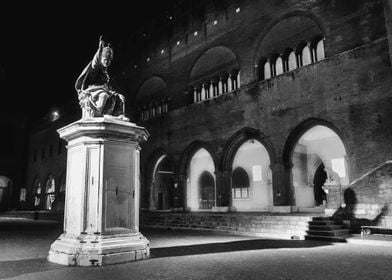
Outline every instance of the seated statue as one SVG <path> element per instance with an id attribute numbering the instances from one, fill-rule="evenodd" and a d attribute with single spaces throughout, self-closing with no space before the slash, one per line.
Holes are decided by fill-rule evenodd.
<path id="1" fill-rule="evenodd" d="M 102 35 L 99 39 L 99 47 L 93 59 L 85 68 L 75 83 L 75 88 L 78 93 L 79 103 L 82 109 L 82 117 L 83 119 L 95 117 L 100 117 L 107 115 L 117 117 L 121 119 L 125 119 L 125 98 L 111 87 L 110 82 L 110 78 L 108 70 L 113 58 L 113 51 L 109 44 L 103 42 Z"/>

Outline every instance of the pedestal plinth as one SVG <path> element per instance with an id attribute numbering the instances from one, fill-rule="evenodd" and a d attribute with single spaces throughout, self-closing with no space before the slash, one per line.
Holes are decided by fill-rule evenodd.
<path id="1" fill-rule="evenodd" d="M 88 266 L 95 266 L 133 261 L 149 257 L 149 242 L 139 231 L 139 143 L 147 139 L 148 133 L 143 127 L 139 127 L 132 123 L 109 117 L 103 117 L 77 121 L 58 130 L 60 137 L 68 141 L 66 191 L 66 195 L 64 219 L 64 231 L 51 246 L 48 257 L 49 261 L 65 265 Z"/>

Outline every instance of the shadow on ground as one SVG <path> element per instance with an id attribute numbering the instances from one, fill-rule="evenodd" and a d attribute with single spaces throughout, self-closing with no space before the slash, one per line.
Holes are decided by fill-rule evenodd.
<path id="1" fill-rule="evenodd" d="M 41 258 L 37 259 L 27 259 L 11 261 L 0 261 L 0 279 L 8 278 L 30 273 L 41 272 L 59 269 L 63 268 L 64 266 L 59 265 L 48 262 L 45 258 Z"/>
<path id="2" fill-rule="evenodd" d="M 63 266 L 51 263 L 46 260 L 46 256 L 50 245 L 62 231 L 62 224 L 50 221 L 9 218 L 0 217 L 0 279 L 15 277 L 25 274 L 56 270 L 64 268 Z M 157 230 L 151 229 L 142 231 L 152 244 L 151 253 L 151 258 L 160 258 L 210 254 L 243 251 L 251 251 L 269 249 L 308 248 L 331 245 L 332 243 L 327 242 L 296 240 L 286 240 L 264 239 L 253 237 L 236 236 L 212 232 L 185 230 Z"/>
<path id="3" fill-rule="evenodd" d="M 255 240 L 248 240 L 228 242 L 224 242 L 203 244 L 182 246 L 178 246 L 158 248 L 151 248 L 151 258 L 155 258 L 172 257 L 194 255 L 204 254 L 221 253 L 239 251 L 261 250 L 266 249 L 308 248 L 331 245 L 333 243 L 327 242 L 323 242 L 317 241 L 317 242 L 301 240 L 283 240 L 261 239 Z"/>

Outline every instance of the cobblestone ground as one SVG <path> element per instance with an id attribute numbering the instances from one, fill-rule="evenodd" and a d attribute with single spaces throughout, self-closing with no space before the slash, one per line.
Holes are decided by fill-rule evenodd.
<path id="1" fill-rule="evenodd" d="M 52 222 L 0 217 L 0 279 L 95 279 L 136 279 L 140 280 L 149 279 L 282 279 L 332 279 L 336 280 L 341 279 L 391 279 L 392 246 L 378 246 L 354 244 L 336 244 L 324 242 L 293 240 L 272 240 L 248 237 L 235 236 L 196 231 L 187 231 L 147 230 L 142 232 L 151 242 L 151 258 L 137 262 L 101 267 L 84 268 L 76 267 L 66 267 L 50 263 L 46 259 L 49 246 L 62 231 L 62 225 Z"/>

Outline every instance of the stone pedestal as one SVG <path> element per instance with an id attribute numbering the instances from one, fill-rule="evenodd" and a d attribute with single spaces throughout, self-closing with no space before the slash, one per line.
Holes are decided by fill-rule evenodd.
<path id="1" fill-rule="evenodd" d="M 326 193 L 326 203 L 325 214 L 329 216 L 333 215 L 336 211 L 338 209 L 342 206 L 342 204 L 344 201 L 342 191 L 342 186 L 338 184 L 325 184 L 322 188 Z"/>
<path id="2" fill-rule="evenodd" d="M 110 117 L 103 117 L 77 121 L 58 130 L 59 136 L 68 142 L 66 190 L 66 196 L 64 222 L 64 232 L 51 246 L 48 257 L 49 261 L 65 265 L 86 266 L 95 266 L 133 261 L 149 257 L 149 242 L 139 231 L 139 142 L 147 140 L 148 132 L 143 128 L 131 123 Z"/>

